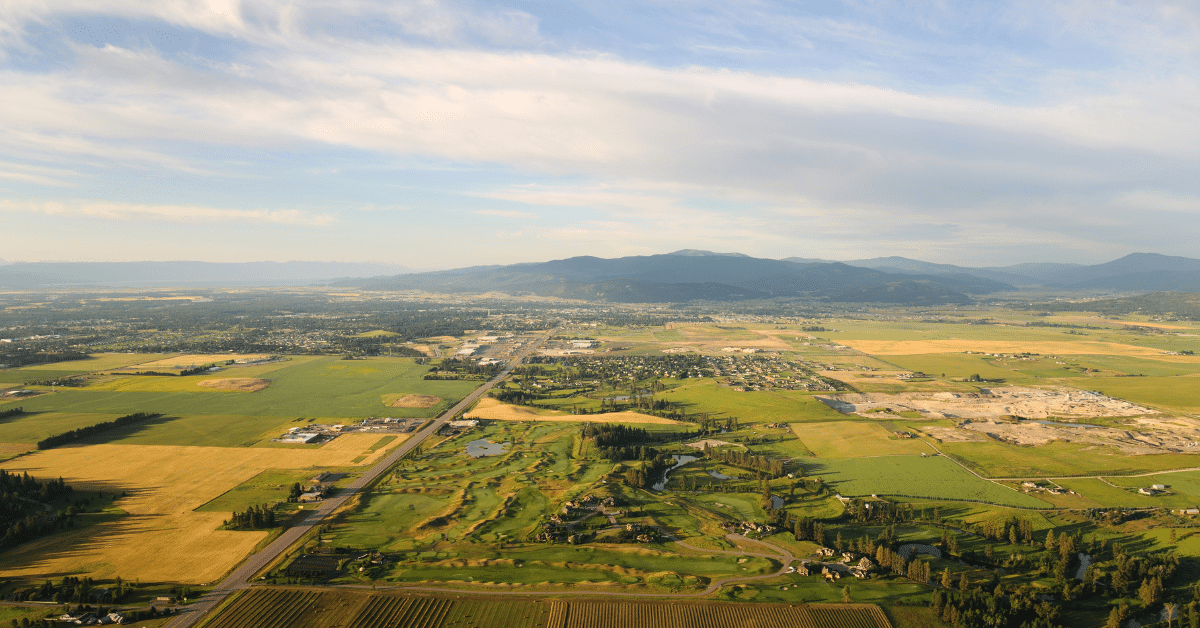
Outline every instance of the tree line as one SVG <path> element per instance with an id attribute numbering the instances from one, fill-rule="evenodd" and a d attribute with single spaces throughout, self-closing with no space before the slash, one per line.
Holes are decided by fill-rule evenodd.
<path id="1" fill-rule="evenodd" d="M 0 470 L 0 529 L 5 530 L 0 540 L 0 549 L 52 533 L 70 522 L 75 509 L 69 509 L 67 513 L 53 513 L 48 510 L 49 502 L 68 497 L 74 490 L 61 479 L 40 482 L 27 474 L 19 475 Z"/>
<path id="2" fill-rule="evenodd" d="M 44 450 L 59 446 L 95 435 L 109 430 L 134 424 L 162 416 L 160 413 L 150 413 L 141 412 L 123 416 L 111 421 L 99 423 L 51 436 L 38 442 L 37 449 Z"/>

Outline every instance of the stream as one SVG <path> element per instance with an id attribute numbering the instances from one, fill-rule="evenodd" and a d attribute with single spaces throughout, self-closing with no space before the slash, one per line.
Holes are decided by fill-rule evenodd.
<path id="1" fill-rule="evenodd" d="M 663 491 L 669 478 L 669 474 L 676 469 L 686 464 L 699 459 L 699 456 L 683 455 L 672 455 L 677 463 L 665 471 L 660 481 L 652 485 L 652 489 L 656 491 Z"/>

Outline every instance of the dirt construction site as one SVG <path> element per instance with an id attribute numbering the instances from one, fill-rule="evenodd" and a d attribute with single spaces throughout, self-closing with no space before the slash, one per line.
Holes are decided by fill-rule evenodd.
<path id="1" fill-rule="evenodd" d="M 1021 387 L 980 389 L 978 393 L 943 392 L 886 394 L 880 393 L 859 393 L 817 396 L 820 401 L 845 414 L 856 414 L 872 418 L 901 418 L 900 412 L 918 412 L 925 418 L 976 419 L 1003 417 L 1017 417 L 1035 419 L 1064 418 L 1122 417 L 1157 414 L 1157 411 L 1093 392 L 1068 389 L 1040 389 Z"/>
<path id="2" fill-rule="evenodd" d="M 1068 389 L 1037 389 L 1017 387 L 982 389 L 977 393 L 840 394 L 818 397 L 825 403 L 841 412 L 876 419 L 901 419 L 900 412 L 916 412 L 929 419 L 952 419 L 957 425 L 921 425 L 914 429 L 942 442 L 1000 441 L 1022 446 L 1038 446 L 1057 441 L 1114 447 L 1128 455 L 1172 453 L 1194 453 L 1200 449 L 1200 421 L 1184 417 L 1167 416 L 1157 411 L 1093 392 Z M 1059 421 L 1101 417 L 1122 419 L 1119 426 L 1101 426 Z"/>

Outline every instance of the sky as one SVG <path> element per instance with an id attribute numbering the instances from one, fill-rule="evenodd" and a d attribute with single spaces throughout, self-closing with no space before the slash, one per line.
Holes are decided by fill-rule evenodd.
<path id="1" fill-rule="evenodd" d="M 784 2 L 459 0 L 0 0 L 0 258 L 10 261 L 204 260 L 213 261 L 382 261 L 418 269 L 662 253 L 685 248 L 843 260 L 893 255 L 980 267 L 1035 262 L 1099 263 L 1138 251 L 1200 257 L 1200 7 L 1195 2 L 874 0 Z"/>

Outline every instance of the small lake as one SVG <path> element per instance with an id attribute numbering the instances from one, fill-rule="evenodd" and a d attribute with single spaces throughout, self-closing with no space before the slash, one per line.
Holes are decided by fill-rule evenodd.
<path id="1" fill-rule="evenodd" d="M 784 502 L 783 498 L 778 496 L 772 495 L 772 502 L 771 506 L 772 510 L 778 510 L 784 506 Z"/>
<path id="2" fill-rule="evenodd" d="M 656 491 L 664 491 L 670 473 L 681 466 L 699 459 L 697 456 L 685 455 L 673 455 L 676 464 L 669 468 L 665 471 L 661 480 L 653 485 L 652 489 Z"/>
<path id="3" fill-rule="evenodd" d="M 510 445 L 509 443 L 495 443 L 486 439 L 479 439 L 468 443 L 465 452 L 469 455 L 474 458 L 499 455 L 505 453 Z"/>
<path id="4" fill-rule="evenodd" d="M 738 476 L 731 476 L 723 474 L 719 472 L 709 470 L 708 474 L 712 477 L 719 480 L 727 480 L 738 479 Z"/>

